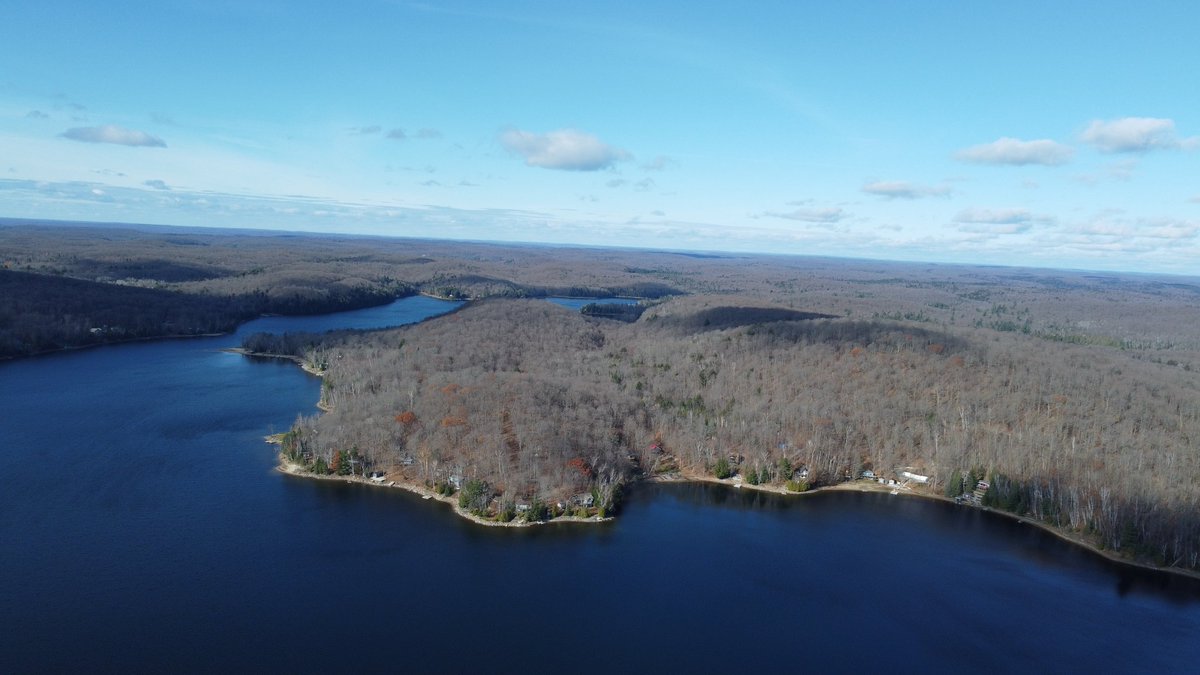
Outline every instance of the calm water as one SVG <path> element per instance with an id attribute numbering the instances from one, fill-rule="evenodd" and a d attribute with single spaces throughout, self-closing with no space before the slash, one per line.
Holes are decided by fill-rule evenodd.
<path id="1" fill-rule="evenodd" d="M 639 487 L 615 523 L 506 530 L 475 527 L 438 505 L 398 491 L 286 477 L 273 471 L 275 453 L 261 438 L 313 409 L 320 383 L 290 363 L 249 359 L 218 351 L 239 341 L 231 337 L 112 346 L 0 365 L 0 672 L 50 671 L 407 670 L 442 672 L 724 671 L 765 666 L 822 669 L 1186 672 L 1200 664 L 1200 584 L 1116 566 L 1025 526 L 970 510 L 916 499 L 849 493 L 790 499 L 706 486 Z M 383 308 L 323 317 L 265 319 L 243 327 L 240 333 L 396 324 L 444 311 L 452 304 L 414 297 Z"/>
<path id="2" fill-rule="evenodd" d="M 636 299 L 622 298 L 580 298 L 558 297 L 547 297 L 546 300 L 553 303 L 570 309 L 579 310 L 589 304 L 601 304 L 634 305 L 640 302 Z"/>

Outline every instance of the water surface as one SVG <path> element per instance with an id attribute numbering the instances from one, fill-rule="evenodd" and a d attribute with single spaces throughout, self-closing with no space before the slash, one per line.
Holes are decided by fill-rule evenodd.
<path id="1" fill-rule="evenodd" d="M 230 336 L 109 346 L 0 364 L 0 671 L 231 671 L 291 669 L 308 672 L 359 670 L 597 672 L 660 670 L 712 672 L 751 668 L 1028 671 L 1187 672 L 1200 662 L 1200 586 L 1189 580 L 1115 565 L 1027 526 L 967 508 L 881 494 L 840 493 L 791 499 L 706 485 L 639 486 L 615 523 L 517 529 L 480 528 L 451 514 L 445 506 L 395 490 L 290 477 L 274 472 L 275 452 L 261 440 L 314 410 L 320 383 L 289 362 L 245 358 L 221 351 L 251 332 L 396 325 L 446 311 L 456 304 L 411 297 L 386 307 L 319 317 L 261 319 Z"/>
<path id="2" fill-rule="evenodd" d="M 546 300 L 555 304 L 577 311 L 590 304 L 607 305 L 636 305 L 639 301 L 638 299 L 610 297 L 612 298 L 596 298 L 556 297 L 547 297 Z"/>

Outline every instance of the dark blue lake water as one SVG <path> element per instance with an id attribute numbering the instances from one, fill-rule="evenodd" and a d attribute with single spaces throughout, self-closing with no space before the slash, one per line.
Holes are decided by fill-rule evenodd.
<path id="1" fill-rule="evenodd" d="M 706 486 L 640 486 L 615 523 L 486 529 L 457 518 L 443 506 L 396 490 L 292 478 L 275 472 L 275 452 L 262 437 L 313 411 L 320 383 L 289 362 L 251 359 L 220 351 L 239 336 L 111 346 L 0 364 L 0 671 L 237 671 L 598 672 L 633 671 L 710 672 L 759 667 L 835 670 L 1193 672 L 1200 661 L 1200 583 L 1118 566 L 1033 529 L 974 510 L 890 495 L 846 493 L 787 498 Z M 239 333 L 398 324 L 446 311 L 452 303 L 411 297 L 387 307 L 322 317 L 264 319 L 244 326 Z"/>
<path id="2" fill-rule="evenodd" d="M 549 297 L 545 300 L 570 309 L 579 310 L 589 304 L 605 304 L 634 305 L 640 302 L 636 299 L 624 298 L 581 298 L 559 297 Z"/>

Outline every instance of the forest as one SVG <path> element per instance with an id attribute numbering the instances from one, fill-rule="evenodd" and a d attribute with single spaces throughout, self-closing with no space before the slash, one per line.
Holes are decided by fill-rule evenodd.
<path id="1" fill-rule="evenodd" d="M 203 228 L 169 228 L 126 225 L 109 226 L 0 219 L 0 359 L 73 347 L 151 337 L 178 336 L 230 331 L 240 323 L 264 314 L 317 314 L 384 304 L 418 292 L 445 298 L 578 296 L 599 297 L 662 297 L 679 292 L 657 278 L 597 266 L 576 268 L 534 249 L 545 263 L 530 267 L 523 258 L 534 258 L 520 248 L 413 241 L 264 232 L 237 233 Z"/>
<path id="2" fill-rule="evenodd" d="M 1194 447 L 1200 435 L 1200 400 L 1194 375 L 1177 367 L 1123 358 L 1119 351 L 1055 341 L 1028 350 L 1029 338 L 986 329 L 948 330 L 889 320 L 831 318 L 758 305 L 725 305 L 726 297 L 691 296 L 651 305 L 635 323 L 590 318 L 538 300 L 489 300 L 417 326 L 348 336 L 304 350 L 309 365 L 324 371 L 322 402 L 327 412 L 298 419 L 284 445 L 291 458 L 321 472 L 381 471 L 451 493 L 470 484 L 474 493 L 462 505 L 487 517 L 508 518 L 533 504 L 560 505 L 564 513 L 613 513 L 623 489 L 640 478 L 655 475 L 739 475 L 747 482 L 802 490 L 852 480 L 868 469 L 878 476 L 896 476 L 906 470 L 931 477 L 931 490 L 953 496 L 974 488 L 974 479 L 990 478 L 989 504 L 1091 537 L 1096 545 L 1170 566 L 1195 568 L 1200 560 L 1200 461 Z"/>
<path id="3" fill-rule="evenodd" d="M 0 357 L 122 338 L 121 332 L 103 330 L 139 323 L 126 308 L 129 287 L 172 292 L 163 297 L 180 306 L 196 303 L 192 315 L 219 312 L 218 326 L 232 325 L 264 313 L 315 313 L 380 304 L 414 293 L 457 298 L 576 296 L 657 299 L 687 294 L 732 295 L 735 305 L 748 298 L 786 309 L 861 319 L 887 319 L 934 327 L 980 328 L 1038 339 L 1030 344 L 1057 342 L 1117 349 L 1132 358 L 1172 362 L 1180 367 L 1200 368 L 1200 279 L 1186 277 L 766 255 L 720 254 L 442 241 L 378 237 L 135 225 L 51 222 L 0 218 L 0 269 L 34 276 L 8 276 L 0 309 Z M 191 330 L 166 315 L 158 322 L 143 321 L 136 337 L 165 336 L 211 329 L 199 320 Z M 87 302 L 70 305 L 61 283 L 63 279 L 92 282 Z M 58 306 L 21 300 L 36 293 L 64 303 Z M 37 347 L 13 334 L 17 328 L 39 338 Z M 75 321 L 64 323 L 45 318 L 70 314 Z"/>
<path id="4" fill-rule="evenodd" d="M 1200 278 L 783 256 L 529 246 L 366 237 L 0 221 L 0 343 L 8 356 L 114 338 L 222 331 L 263 312 L 302 312 L 374 304 L 412 293 L 470 299 L 462 310 L 409 327 L 375 332 L 250 337 L 244 346 L 250 352 L 291 355 L 323 374 L 322 413 L 300 417 L 283 439 L 284 455 L 315 473 L 366 475 L 373 471 L 457 496 L 462 509 L 495 520 L 615 513 L 623 491 L 645 477 L 732 476 L 745 483 L 798 491 L 854 480 L 866 470 L 882 478 L 909 472 L 929 477 L 929 494 L 970 495 L 979 479 L 991 485 L 982 502 L 1083 537 L 1100 548 L 1163 566 L 1200 569 Z M 578 313 L 538 299 L 553 295 L 640 298 L 638 305 L 591 305 Z"/>

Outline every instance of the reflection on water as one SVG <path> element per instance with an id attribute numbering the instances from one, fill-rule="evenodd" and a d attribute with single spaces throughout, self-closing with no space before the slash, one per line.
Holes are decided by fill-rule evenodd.
<path id="1" fill-rule="evenodd" d="M 1097 579 L 1107 578 L 1117 595 L 1141 594 L 1181 605 L 1200 603 L 1200 579 L 1183 575 L 1121 563 L 1066 541 L 1042 529 L 999 514 L 936 500 L 874 492 L 842 491 L 824 491 L 803 495 L 788 495 L 703 483 L 673 483 L 638 486 L 638 502 L 651 501 L 666 495 L 694 507 L 754 511 L 785 519 L 821 520 L 832 515 L 842 521 L 850 513 L 863 523 L 880 522 L 896 527 L 915 523 L 943 538 L 948 545 L 960 544 L 985 547 L 1054 573 L 1085 576 Z"/>

